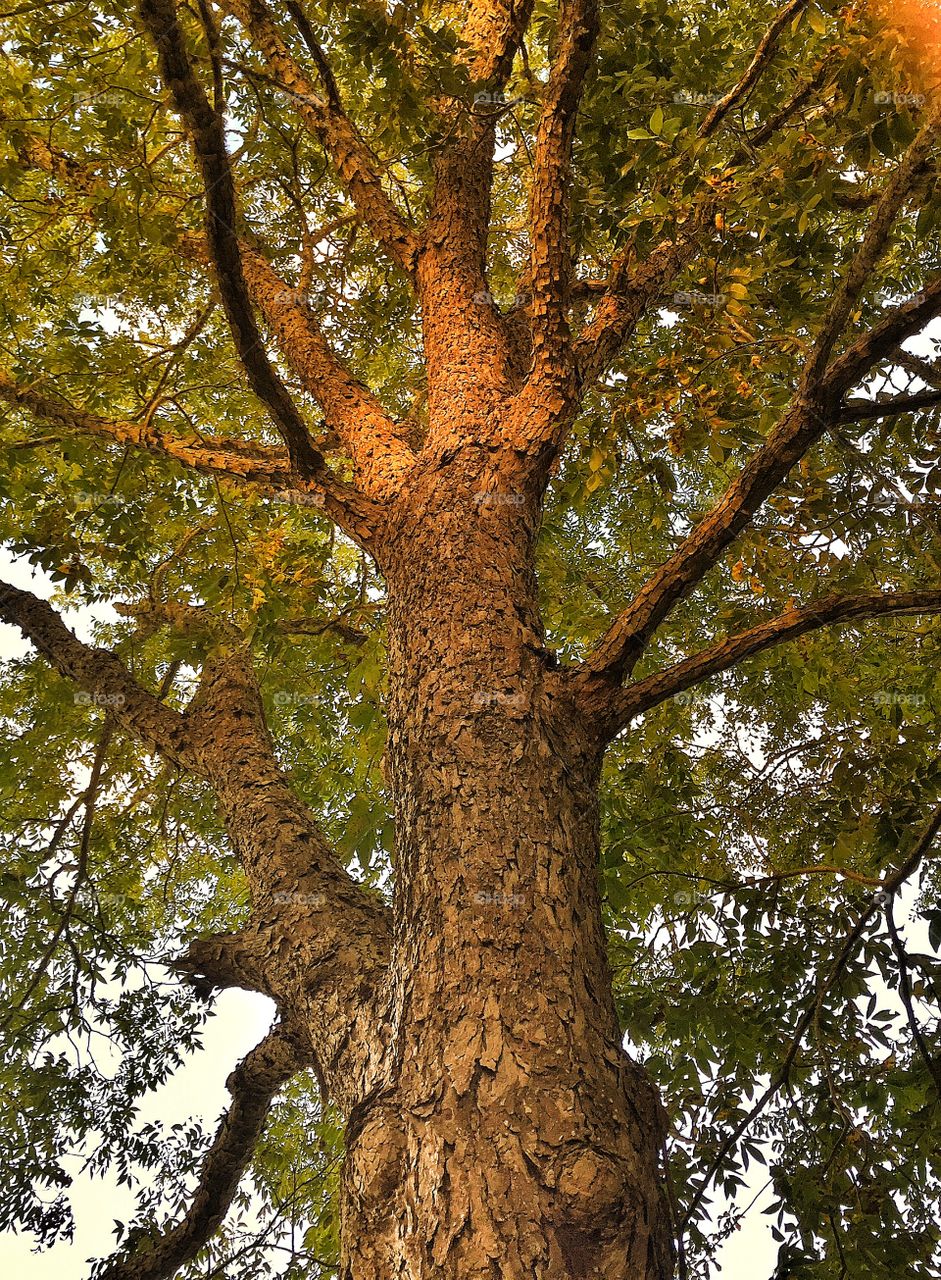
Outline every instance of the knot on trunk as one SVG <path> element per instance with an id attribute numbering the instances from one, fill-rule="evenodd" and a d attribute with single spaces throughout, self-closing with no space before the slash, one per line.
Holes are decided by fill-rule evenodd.
<path id="1" fill-rule="evenodd" d="M 361 1213 L 369 1219 L 389 1214 L 397 1188 L 401 1185 L 406 1159 L 407 1140 L 405 1124 L 399 1108 L 390 1102 L 377 1102 L 367 1099 L 351 1116 L 347 1134 L 347 1151 L 344 1172 L 344 1183 L 347 1193 L 355 1199 Z"/>

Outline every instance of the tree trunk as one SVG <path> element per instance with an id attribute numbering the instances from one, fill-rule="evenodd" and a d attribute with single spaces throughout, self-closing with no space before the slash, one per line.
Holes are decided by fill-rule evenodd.
<path id="1" fill-rule="evenodd" d="M 664 1115 L 652 1088 L 621 1047 L 605 953 L 598 882 L 598 745 L 588 739 L 564 699 L 542 640 L 531 565 L 536 506 L 521 494 L 437 485 L 434 471 L 416 482 L 383 553 L 390 600 L 389 762 L 397 819 L 395 927 L 391 971 L 392 1049 L 381 1083 L 350 1117 L 343 1197 L 343 1280 L 479 1280 L 663 1280 L 672 1275 L 671 1239 L 660 1168 Z"/>

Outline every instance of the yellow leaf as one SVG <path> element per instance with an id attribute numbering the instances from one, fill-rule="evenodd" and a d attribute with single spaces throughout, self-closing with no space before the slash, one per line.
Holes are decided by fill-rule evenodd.
<path id="1" fill-rule="evenodd" d="M 808 12 L 808 21 L 811 28 L 815 33 L 820 34 L 825 33 L 827 28 L 826 23 L 825 16 L 817 10 L 812 8 Z"/>

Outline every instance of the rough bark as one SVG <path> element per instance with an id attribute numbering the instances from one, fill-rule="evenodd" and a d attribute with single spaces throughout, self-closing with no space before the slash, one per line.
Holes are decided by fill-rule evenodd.
<path id="1" fill-rule="evenodd" d="M 602 7 L 590 0 L 563 0 L 534 150 L 526 304 L 502 317 L 486 287 L 495 119 L 534 5 L 493 0 L 446 8 L 462 32 L 466 70 L 486 91 L 462 112 L 441 103 L 442 138 L 433 158 L 434 186 L 424 227 L 412 227 L 390 196 L 383 165 L 358 132 L 302 8 L 288 4 L 307 52 L 299 58 L 285 20 L 260 0 L 224 0 L 302 122 L 320 142 L 362 223 L 417 291 L 427 377 L 428 436 L 417 453 L 239 224 L 235 176 L 226 150 L 219 70 L 211 100 L 172 0 L 141 0 L 140 11 L 202 180 L 206 231 L 182 236 L 186 256 L 212 268 L 244 375 L 280 432 L 284 448 L 210 436 L 180 439 L 153 420 L 95 416 L 0 371 L 0 399 L 63 432 L 141 448 L 189 467 L 313 504 L 376 557 L 388 589 L 388 774 L 397 825 L 393 911 L 349 877 L 277 763 L 249 657 L 236 634 L 215 625 L 198 692 L 184 714 L 173 712 L 134 680 L 116 655 L 81 644 L 45 602 L 0 583 L 0 616 L 18 624 L 62 675 L 107 698 L 116 725 L 211 787 L 251 889 L 251 918 L 237 935 L 195 940 L 178 967 L 199 980 L 266 991 L 278 1005 L 281 1027 L 229 1078 L 233 1096 L 190 1211 L 159 1240 L 139 1241 L 108 1273 L 129 1280 L 159 1280 L 193 1256 L 225 1214 L 277 1088 L 309 1063 L 348 1124 L 342 1200 L 344 1280 L 671 1280 L 674 1261 L 660 1154 L 667 1120 L 649 1081 L 623 1051 L 606 960 L 599 885 L 599 776 L 605 744 L 635 713 L 765 648 L 835 621 L 941 608 L 937 590 L 817 601 L 722 640 L 624 689 L 620 684 L 669 612 L 702 581 L 799 459 L 837 422 L 934 406 L 934 393 L 872 405 L 844 398 L 880 359 L 933 318 L 941 306 L 941 276 L 852 342 L 845 331 L 901 208 L 931 159 L 937 116 L 921 131 L 878 198 L 868 230 L 849 259 L 785 415 L 708 513 L 642 587 L 581 667 L 562 672 L 545 644 L 536 599 L 533 548 L 547 477 L 587 387 L 603 373 L 664 289 L 703 252 L 726 194 L 704 188 L 671 238 L 638 262 L 631 245 L 613 259 L 591 319 L 572 333 L 573 261 L 567 188 L 580 97 L 590 78 Z M 255 309 L 306 391 L 316 398 L 352 467 L 352 483 L 330 470 L 264 346 Z M 791 0 L 772 24 L 746 70 L 701 125 L 711 135 L 756 85 L 801 0 Z M 99 189 L 98 175 L 46 142 L 27 137 L 24 162 L 55 177 L 81 201 Z M 752 148 L 772 135 L 817 85 L 819 72 L 749 140 Z M 162 618 L 183 631 L 207 622 L 192 610 Z"/>
<path id="2" fill-rule="evenodd" d="M 665 1119 L 653 1091 L 621 1047 L 606 961 L 597 878 L 599 744 L 582 730 L 542 641 L 530 567 L 534 511 L 524 504 L 431 470 L 413 478 L 381 553 L 390 588 L 389 755 L 398 829 L 395 917 L 391 967 L 393 1047 L 383 1083 L 350 1117 L 344 1187 L 344 1280 L 394 1276 L 464 1280 L 569 1280 L 600 1275 L 615 1280 L 662 1280 L 671 1274 L 668 1221 L 658 1169 Z"/>

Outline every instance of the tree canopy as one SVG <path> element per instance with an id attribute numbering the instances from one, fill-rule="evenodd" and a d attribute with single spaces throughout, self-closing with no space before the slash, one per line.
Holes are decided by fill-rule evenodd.
<path id="1" fill-rule="evenodd" d="M 940 824 L 941 363 L 931 322 L 941 309 L 941 196 L 935 91 L 908 41 L 860 5 L 605 0 L 571 150 L 569 325 L 580 360 L 581 407 L 552 467 L 539 538 L 538 580 L 548 643 L 564 665 L 598 652 L 622 660 L 616 618 L 704 520 L 798 404 L 811 447 L 752 504 L 753 517 L 652 636 L 619 706 L 604 774 L 602 876 L 611 960 L 624 1033 L 662 1090 L 670 1115 L 670 1185 L 685 1277 L 705 1276 L 716 1245 L 748 1208 L 756 1162 L 771 1186 L 782 1277 L 937 1276 L 941 1166 L 941 882 L 931 844 Z M 164 86 L 148 20 L 111 3 L 7 3 L 0 45 L 0 542 L 56 581 L 58 607 L 95 606 L 96 636 L 166 708 L 183 709 L 226 633 L 249 647 L 280 762 L 354 877 L 382 899 L 393 881 L 393 827 L 384 768 L 385 589 L 362 535 L 393 461 L 421 450 L 428 419 L 426 355 L 414 285 L 418 230 L 434 212 L 435 164 L 455 132 L 496 129 L 485 288 L 457 303 L 500 318 L 523 352 L 534 315 L 549 315 L 531 237 L 532 209 L 562 188 L 565 166 L 539 165 L 560 35 L 558 5 L 536 2 L 521 52 L 503 77 L 467 61 L 462 5 L 228 0 L 179 8 L 178 21 L 204 98 L 223 120 L 231 185 L 207 141 L 195 166 L 179 96 Z M 4 1039 L 0 1116 L 6 1160 L 0 1228 L 18 1224 L 47 1246 L 71 1232 L 64 1151 L 142 1181 L 139 1231 L 175 1214 L 213 1136 L 137 1124 L 134 1103 L 174 1070 L 211 1012 L 212 990 L 171 966 L 194 939 L 237 928 L 247 912 L 247 884 L 206 784 L 121 730 L 122 694 L 65 678 L 33 652 L 2 667 L 0 809 Z M 335 1275 L 338 1126 L 309 1072 L 279 1095 L 224 1230 L 179 1274 L 294 1277 Z M 826 411 L 800 396 L 817 361 L 840 393 Z M 209 269 L 226 252 L 239 255 L 242 292 Z M 363 446 L 347 430 L 353 412 L 376 425 Z M 238 199 L 204 219 L 204 190 Z"/>

